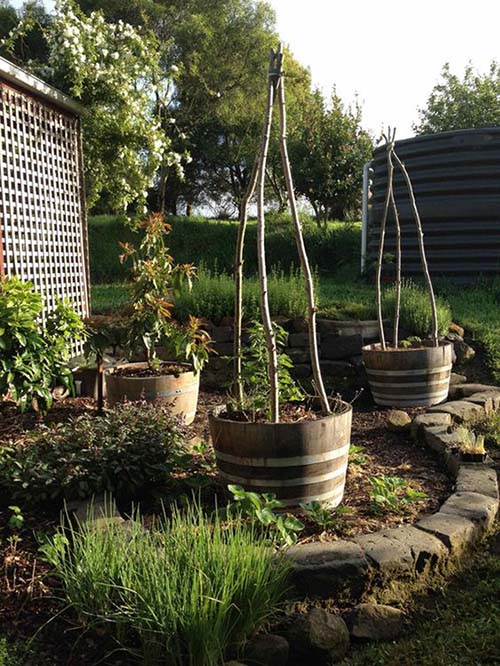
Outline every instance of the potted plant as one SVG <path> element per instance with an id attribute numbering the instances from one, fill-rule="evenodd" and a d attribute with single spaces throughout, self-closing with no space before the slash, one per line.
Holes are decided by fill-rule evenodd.
<path id="1" fill-rule="evenodd" d="M 426 258 L 421 221 L 411 181 L 407 169 L 395 151 L 395 131 L 391 132 L 391 128 L 385 137 L 387 157 L 387 189 L 381 223 L 376 275 L 377 303 L 377 315 L 380 339 L 380 343 L 364 346 L 362 352 L 371 392 L 375 402 L 380 405 L 405 407 L 416 406 L 429 406 L 443 402 L 447 399 L 452 366 L 452 343 L 439 339 L 437 308 L 435 296 Z M 393 186 L 394 162 L 400 170 L 407 188 L 413 217 L 416 225 L 421 263 L 430 301 L 432 316 L 432 329 L 430 339 L 419 344 L 405 345 L 399 344 L 399 326 L 401 295 L 401 230 Z M 382 292 L 381 288 L 386 226 L 390 208 L 392 211 L 396 234 L 396 276 L 395 285 L 396 295 L 393 328 L 392 345 L 386 341 L 382 312 Z"/>
<path id="2" fill-rule="evenodd" d="M 463 462 L 476 463 L 482 463 L 486 458 L 486 452 L 484 444 L 484 435 L 480 434 L 476 434 L 468 428 L 464 426 L 459 426 L 454 433 L 456 441 L 459 443 L 459 447 L 460 457 Z"/>
<path id="3" fill-rule="evenodd" d="M 104 371 L 108 402 L 111 406 L 124 399 L 132 401 L 140 400 L 157 401 L 171 405 L 172 414 L 183 414 L 186 423 L 191 423 L 195 417 L 199 388 L 199 374 L 208 359 L 210 338 L 201 327 L 201 321 L 191 316 L 186 325 L 181 325 L 172 318 L 175 297 L 184 288 L 190 289 L 196 269 L 190 264 L 175 264 L 165 244 L 165 238 L 171 229 L 160 213 L 153 213 L 140 226 L 144 234 L 138 249 L 127 243 L 120 244 L 123 250 L 120 261 L 132 260 L 132 312 L 126 334 L 126 348 L 132 357 L 141 347 L 146 357 L 145 361 L 123 363 Z M 163 348 L 163 360 L 159 356 L 159 346 Z"/>
<path id="4" fill-rule="evenodd" d="M 260 150 L 254 166 L 249 186 L 240 209 L 240 222 L 235 262 L 235 333 L 234 382 L 230 404 L 215 411 L 209 415 L 211 435 L 219 471 L 226 483 L 239 485 L 248 490 L 273 494 L 286 505 L 297 505 L 314 500 L 337 504 L 342 501 L 348 457 L 352 411 L 351 405 L 339 400 L 331 401 L 325 391 L 319 361 L 316 327 L 316 312 L 313 281 L 299 219 L 286 143 L 286 114 L 282 47 L 270 54 L 265 122 Z M 316 395 L 298 410 L 286 410 L 281 399 L 291 388 L 282 384 L 284 376 L 276 337 L 281 335 L 272 322 L 268 299 L 265 243 L 264 185 L 274 103 L 278 96 L 280 113 L 280 148 L 296 243 L 305 281 L 308 304 L 307 318 L 311 361 Z M 256 372 L 265 368 L 267 407 L 250 413 L 245 408 L 244 358 L 241 342 L 242 323 L 243 251 L 249 199 L 257 189 L 258 227 L 258 262 L 262 324 L 265 353 L 257 362 Z"/>

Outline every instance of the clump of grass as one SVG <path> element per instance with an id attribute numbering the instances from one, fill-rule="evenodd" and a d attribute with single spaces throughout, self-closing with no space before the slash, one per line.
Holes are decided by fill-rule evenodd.
<path id="1" fill-rule="evenodd" d="M 145 665 L 170 664 L 174 666 L 220 666 L 229 649 L 237 651 L 247 637 L 272 615 L 285 591 L 289 565 L 282 556 L 274 554 L 259 534 L 257 526 L 236 520 L 224 522 L 218 512 L 209 519 L 196 501 L 182 511 L 174 508 L 171 516 L 149 530 L 144 529 L 137 516 L 126 527 L 110 520 L 104 529 L 89 521 L 75 528 L 61 529 L 44 548 L 45 555 L 61 578 L 68 601 L 79 615 L 87 618 L 89 624 L 111 627 L 117 640 Z"/>
<path id="2" fill-rule="evenodd" d="M 423 338 L 428 336 L 432 329 L 432 313 L 428 291 L 409 280 L 403 280 L 401 292 L 401 302 L 400 323 L 401 327 L 407 330 L 409 334 Z M 443 298 L 436 297 L 438 324 L 438 335 L 445 335 L 452 321 L 451 308 Z M 396 299 L 396 289 L 392 286 L 383 293 L 383 307 L 385 316 L 392 319 L 394 315 Z"/>
<path id="3" fill-rule="evenodd" d="M 221 272 L 208 270 L 202 267 L 190 293 L 183 293 L 175 301 L 175 315 L 180 321 L 184 321 L 191 315 L 203 318 L 218 323 L 224 316 L 232 316 L 234 312 L 234 281 L 232 276 Z M 292 317 L 305 315 L 307 304 L 303 279 L 300 271 L 295 269 L 289 275 L 279 269 L 273 269 L 270 274 L 268 284 L 269 301 L 272 314 Z M 243 306 L 244 316 L 246 320 L 260 319 L 259 285 L 257 277 L 245 279 L 243 298 Z"/>

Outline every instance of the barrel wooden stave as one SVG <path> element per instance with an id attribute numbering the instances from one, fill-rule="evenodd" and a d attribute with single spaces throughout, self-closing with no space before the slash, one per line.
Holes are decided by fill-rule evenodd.
<path id="1" fill-rule="evenodd" d="M 452 345 L 448 342 L 443 342 L 437 347 L 424 347 L 416 349 L 398 350 L 390 349 L 382 350 L 379 344 L 363 346 L 363 358 L 373 398 L 378 405 L 398 407 L 423 406 L 429 406 L 441 403 L 447 399 L 452 366 Z"/>
<path id="2" fill-rule="evenodd" d="M 172 415 L 183 415 L 186 424 L 192 423 L 195 417 L 198 399 L 200 376 L 192 371 L 183 372 L 177 376 L 173 375 L 165 375 L 145 377 L 140 377 L 116 375 L 112 369 L 105 372 L 108 405 L 112 406 L 124 400 L 135 401 L 145 400 L 151 402 L 156 402 L 168 407 Z M 125 365 L 133 369 L 148 367 L 146 363 L 139 362 Z"/>
<path id="3" fill-rule="evenodd" d="M 273 493 L 288 506 L 315 500 L 336 504 L 342 500 L 348 459 L 352 412 L 351 405 L 344 404 L 344 412 L 323 417 L 315 421 L 306 421 L 298 423 L 251 423 L 232 421 L 218 417 L 217 412 L 210 415 L 210 428 L 220 476 L 228 484 L 238 484 L 246 489 L 261 493 Z"/>

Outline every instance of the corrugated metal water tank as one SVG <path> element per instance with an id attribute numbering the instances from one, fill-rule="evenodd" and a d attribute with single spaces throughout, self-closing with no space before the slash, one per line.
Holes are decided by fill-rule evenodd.
<path id="1" fill-rule="evenodd" d="M 433 277 L 444 276 L 464 281 L 500 272 L 500 127 L 454 131 L 397 141 L 395 147 L 397 153 L 406 166 L 412 181 L 424 231 L 424 237 L 428 261 Z M 372 185 L 368 224 L 368 266 L 377 256 L 380 226 L 387 184 L 386 146 L 381 146 L 374 151 Z M 403 271 L 405 275 L 419 275 L 421 271 L 416 230 L 405 185 L 400 171 L 396 168 L 394 182 L 395 196 L 401 221 L 403 258 Z M 388 221 L 385 253 L 393 254 L 395 249 L 394 223 L 391 216 Z"/>

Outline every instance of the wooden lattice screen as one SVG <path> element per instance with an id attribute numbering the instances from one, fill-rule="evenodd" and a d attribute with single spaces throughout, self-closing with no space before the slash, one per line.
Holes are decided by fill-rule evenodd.
<path id="1" fill-rule="evenodd" d="M 32 282 L 45 301 L 47 310 L 52 309 L 57 298 L 68 299 L 80 315 L 87 316 L 89 308 L 88 259 L 82 176 L 80 118 L 50 102 L 2 80 L 0 75 L 0 244 L 0 272 L 8 276 L 16 275 L 23 280 Z"/>

